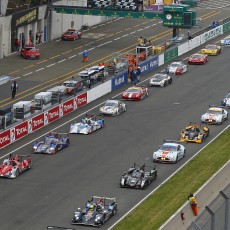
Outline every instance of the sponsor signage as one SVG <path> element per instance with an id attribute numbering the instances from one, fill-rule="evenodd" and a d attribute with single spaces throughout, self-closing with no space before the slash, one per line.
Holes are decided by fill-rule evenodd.
<path id="1" fill-rule="evenodd" d="M 70 99 L 72 100 L 69 100 L 63 103 L 63 114 L 64 116 L 69 113 L 73 111 L 74 109 L 74 99 Z"/>
<path id="2" fill-rule="evenodd" d="M 118 75 L 111 80 L 112 91 L 115 90 L 128 83 L 128 72 L 126 72 L 128 71 L 124 72 Z"/>
<path id="3" fill-rule="evenodd" d="M 165 51 L 164 56 L 164 63 L 166 63 L 178 57 L 178 47 L 173 47 L 175 48 L 172 48 L 168 50 Z"/>
<path id="4" fill-rule="evenodd" d="M 77 96 L 77 108 L 83 107 L 82 106 L 87 104 L 87 92 L 83 93 L 82 94 Z"/>
<path id="5" fill-rule="evenodd" d="M 21 124 L 15 126 L 14 129 L 15 140 L 17 140 L 23 137 L 24 136 L 28 135 L 28 121 L 27 121 L 20 123 Z M 11 130 L 11 134 L 13 135 L 13 130 Z"/>
<path id="6" fill-rule="evenodd" d="M 9 144 L 10 144 L 11 140 L 10 135 L 10 133 L 11 135 L 10 130 L 7 130 L 1 133 L 0 134 L 0 148 L 2 148 Z"/>
<path id="7" fill-rule="evenodd" d="M 48 110 L 47 114 L 48 118 L 48 123 L 50 123 L 58 119 L 59 119 L 60 115 L 59 117 L 59 106 L 57 106 L 53 108 Z"/>
<path id="8" fill-rule="evenodd" d="M 32 131 L 34 131 L 43 127 L 44 125 L 44 113 L 42 113 L 40 114 L 35 117 L 34 117 L 31 119 L 32 123 Z"/>
<path id="9" fill-rule="evenodd" d="M 223 33 L 226 33 L 230 31 L 230 22 L 228 22 L 224 24 L 223 27 Z"/>
<path id="10" fill-rule="evenodd" d="M 218 27 L 213 29 L 203 34 L 204 43 L 205 42 L 206 42 L 212 39 L 213 38 L 214 38 L 222 34 L 222 28 L 224 27 L 220 26 Z"/>
<path id="11" fill-rule="evenodd" d="M 159 56 L 157 55 L 158 56 L 153 56 L 150 60 L 143 62 L 139 63 L 138 66 L 140 67 L 141 71 L 141 75 L 144 74 L 146 74 L 152 71 L 158 67 L 159 65 Z"/>

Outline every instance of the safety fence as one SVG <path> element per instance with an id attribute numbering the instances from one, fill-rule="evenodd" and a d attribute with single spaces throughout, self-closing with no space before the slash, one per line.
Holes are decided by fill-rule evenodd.
<path id="1" fill-rule="evenodd" d="M 219 192 L 219 194 L 209 205 L 205 207 L 205 209 L 199 216 L 196 220 L 194 220 L 188 230 L 230 230 L 230 201 L 229 203 L 230 195 L 230 183 L 226 188 Z"/>

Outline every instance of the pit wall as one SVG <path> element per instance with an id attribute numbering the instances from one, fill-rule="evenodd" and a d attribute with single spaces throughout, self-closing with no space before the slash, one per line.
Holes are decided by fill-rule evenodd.
<path id="1" fill-rule="evenodd" d="M 12 127 L 0 133 L 0 149 L 5 147 L 47 125 L 74 111 L 91 102 L 127 84 L 128 82 L 128 75 L 127 70 L 118 74 L 111 79 L 95 87 L 88 91 L 82 93 L 48 110 L 43 112 Z M 154 56 L 144 62 L 139 64 L 142 72 L 142 76 L 173 60 L 177 58 L 183 54 L 201 45 L 218 36 L 230 31 L 230 21 L 216 28 L 202 34 L 176 47 L 170 49 L 159 55 Z"/>

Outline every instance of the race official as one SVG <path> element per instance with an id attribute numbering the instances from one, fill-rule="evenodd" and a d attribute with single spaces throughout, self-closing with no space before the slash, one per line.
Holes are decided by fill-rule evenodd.
<path id="1" fill-rule="evenodd" d="M 18 85 L 16 81 L 15 80 L 11 86 L 12 98 L 13 99 L 16 95 L 16 94 L 18 91 Z"/>

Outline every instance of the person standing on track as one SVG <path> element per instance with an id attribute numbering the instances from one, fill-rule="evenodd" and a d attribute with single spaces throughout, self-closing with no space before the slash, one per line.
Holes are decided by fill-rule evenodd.
<path id="1" fill-rule="evenodd" d="M 89 51 L 85 50 L 83 52 L 83 62 L 88 62 L 88 52 Z"/>
<path id="2" fill-rule="evenodd" d="M 12 98 L 13 100 L 15 96 L 18 91 L 18 85 L 16 81 L 14 81 L 14 82 L 11 86 Z"/>

